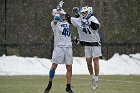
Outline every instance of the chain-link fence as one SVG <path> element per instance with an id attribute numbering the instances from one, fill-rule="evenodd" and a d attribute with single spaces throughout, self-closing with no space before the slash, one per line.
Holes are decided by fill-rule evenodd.
<path id="1" fill-rule="evenodd" d="M 40 57 L 51 58 L 51 47 L 52 49 L 51 39 L 53 35 L 51 28 L 50 23 L 53 18 L 51 14 L 52 9 L 56 8 L 57 4 L 60 0 L 0 0 L 0 55 L 6 54 L 6 55 L 31 56 L 36 56 Z M 101 24 L 101 27 L 99 31 L 101 36 L 102 45 L 103 53 L 105 58 L 110 58 L 114 53 L 118 53 L 122 54 L 123 53 L 127 54 L 136 53 L 140 52 L 140 37 L 139 39 L 140 31 L 140 26 L 139 28 L 140 21 L 140 17 L 139 19 L 140 13 L 140 1 L 138 0 L 65 0 L 65 2 L 64 7 L 65 11 L 73 16 L 71 11 L 73 7 L 78 6 L 84 6 L 88 5 L 93 7 L 94 9 L 94 14 L 99 20 Z M 84 56 L 84 48 L 80 46 L 74 46 L 73 49 L 74 56 Z M 73 36 L 77 35 L 77 33 L 76 29 L 72 26 L 71 27 L 72 34 Z"/>

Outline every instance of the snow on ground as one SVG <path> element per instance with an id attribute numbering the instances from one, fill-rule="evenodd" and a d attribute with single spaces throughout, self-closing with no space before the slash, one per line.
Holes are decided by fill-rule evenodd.
<path id="1" fill-rule="evenodd" d="M 48 75 L 49 70 L 51 66 L 51 60 L 49 59 L 33 57 L 24 57 L 12 56 L 8 56 L 2 55 L 4 56 L 0 57 L 0 74 L 1 76 L 12 75 Z M 101 60 L 100 58 L 100 74 L 103 75 L 136 75 L 140 75 L 140 53 L 128 55 L 122 54 L 124 55 L 120 55 L 116 53 L 111 59 L 107 60 Z M 74 57 L 73 68 L 73 74 L 89 74 L 87 68 L 86 61 L 84 57 Z M 65 65 L 61 65 L 63 64 L 59 65 L 56 71 L 56 74 L 59 75 L 63 75 L 66 73 L 66 69 Z"/>

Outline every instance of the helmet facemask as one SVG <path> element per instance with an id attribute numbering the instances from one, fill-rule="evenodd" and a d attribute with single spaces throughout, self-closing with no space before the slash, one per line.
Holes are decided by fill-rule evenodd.
<path id="1" fill-rule="evenodd" d="M 89 19 L 91 15 L 92 16 L 93 15 L 93 11 L 92 7 L 87 7 L 89 6 L 85 7 L 82 7 L 80 11 L 80 15 L 82 19 Z"/>

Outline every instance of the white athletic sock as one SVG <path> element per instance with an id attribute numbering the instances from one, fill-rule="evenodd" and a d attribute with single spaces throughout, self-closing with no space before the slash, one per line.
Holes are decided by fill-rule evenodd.
<path id="1" fill-rule="evenodd" d="M 93 77 L 95 81 L 98 81 L 98 76 L 95 76 Z"/>

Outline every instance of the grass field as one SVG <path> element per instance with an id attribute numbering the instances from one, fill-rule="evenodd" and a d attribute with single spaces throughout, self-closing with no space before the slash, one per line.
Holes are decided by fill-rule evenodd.
<path id="1" fill-rule="evenodd" d="M 89 86 L 90 84 L 90 80 L 89 76 L 85 75 L 74 75 L 73 78 L 72 84 L 72 88 L 74 91 L 74 93 L 140 93 L 140 76 L 104 76 L 100 76 L 99 79 L 99 86 L 97 90 L 93 91 L 91 90 Z M 46 76 L 0 76 L 0 93 L 43 93 L 44 89 L 46 86 L 48 82 L 48 77 Z M 50 92 L 51 93 L 65 93 L 65 91 L 66 79 L 64 75 L 59 75 L 61 76 L 56 75 L 58 76 L 55 76 L 52 89 Z"/>

